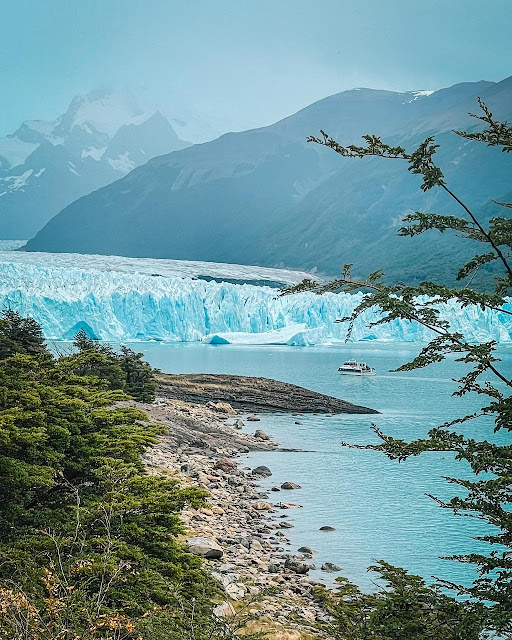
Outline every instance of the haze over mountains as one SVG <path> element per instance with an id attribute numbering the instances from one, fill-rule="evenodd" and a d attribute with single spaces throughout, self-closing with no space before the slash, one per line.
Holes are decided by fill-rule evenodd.
<path id="1" fill-rule="evenodd" d="M 451 129 L 479 127 L 467 113 L 478 109 L 477 96 L 481 96 L 500 119 L 512 118 L 512 77 L 498 83 L 485 82 L 465 83 L 436 91 L 393 92 L 360 88 L 330 96 L 269 127 L 223 135 L 219 139 L 156 157 L 127 174 L 124 178 L 72 203 L 50 221 L 27 245 L 27 250 L 109 254 L 293 267 L 336 274 L 344 263 L 353 262 L 360 273 L 383 267 L 390 277 L 413 281 L 422 280 L 424 270 L 433 278 L 453 280 L 451 244 L 448 236 L 432 235 L 414 239 L 396 238 L 396 232 L 405 213 L 419 210 L 460 214 L 441 191 L 421 192 L 419 177 L 409 174 L 403 162 L 378 159 L 353 160 L 341 158 L 328 149 L 306 143 L 306 137 L 323 129 L 345 144 L 358 143 L 362 134 L 371 132 L 411 149 L 428 135 L 435 134 L 439 145 L 438 160 L 451 187 L 485 217 L 504 214 L 489 201 L 509 198 L 512 157 L 456 136 Z M 126 147 L 121 145 L 105 157 L 120 162 Z M 472 248 L 462 244 L 462 254 Z"/>
<path id="2" fill-rule="evenodd" d="M 0 239 L 28 238 L 34 235 L 48 220 L 73 201 L 126 175 L 129 171 L 156 156 L 190 146 L 188 134 L 193 142 L 214 139 L 218 134 L 196 118 L 189 123 L 181 119 L 168 119 L 160 111 L 142 104 L 141 99 L 128 91 L 96 90 L 84 95 L 76 96 L 65 113 L 53 121 L 32 120 L 24 122 L 15 133 L 0 139 Z"/>

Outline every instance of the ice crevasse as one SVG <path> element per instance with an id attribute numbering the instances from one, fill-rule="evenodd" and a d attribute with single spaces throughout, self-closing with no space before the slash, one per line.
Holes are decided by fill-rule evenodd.
<path id="1" fill-rule="evenodd" d="M 88 269 L 45 267 L 40 264 L 25 264 L 0 262 L 0 308 L 10 307 L 39 321 L 47 339 L 70 340 L 81 327 L 94 337 L 113 342 L 154 340 L 174 342 L 200 341 L 213 343 L 282 344 L 303 346 L 334 343 L 346 340 L 347 323 L 335 323 L 337 319 L 349 315 L 361 298 L 361 294 L 322 294 L 304 293 L 283 297 L 274 289 L 269 287 L 201 280 L 188 277 L 165 277 L 134 273 Z M 482 311 L 475 307 L 460 308 L 456 303 L 439 304 L 442 317 L 449 321 L 452 329 L 459 331 L 470 341 L 496 340 L 501 343 L 510 343 L 512 339 L 512 316 L 496 311 Z M 350 341 L 425 342 L 433 335 L 417 323 L 400 320 L 370 328 L 368 324 L 380 317 L 377 310 L 367 310 L 357 321 Z"/>

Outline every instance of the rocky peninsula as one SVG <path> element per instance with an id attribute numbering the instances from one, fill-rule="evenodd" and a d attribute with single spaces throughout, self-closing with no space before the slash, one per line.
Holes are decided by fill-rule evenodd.
<path id="1" fill-rule="evenodd" d="M 307 576 L 314 563 L 314 550 L 304 547 L 299 555 L 291 555 L 286 533 L 292 526 L 287 517 L 290 509 L 299 507 L 290 496 L 299 495 L 300 486 L 290 479 L 274 493 L 262 492 L 257 480 L 272 474 L 268 467 L 248 468 L 238 459 L 244 453 L 257 450 L 272 450 L 278 447 L 266 433 L 255 427 L 254 433 L 241 433 L 242 426 L 258 419 L 257 412 L 281 411 L 338 413 L 374 411 L 294 386 L 266 379 L 208 375 L 160 375 L 156 402 L 149 405 L 132 402 L 126 404 L 144 409 L 151 420 L 166 425 L 167 431 L 145 455 L 145 464 L 150 473 L 176 476 L 182 484 L 204 488 L 209 492 L 208 505 L 198 510 L 188 509 L 181 514 L 188 531 L 184 541 L 192 553 L 202 556 L 205 563 L 224 591 L 224 598 L 216 609 L 220 617 L 233 618 L 249 612 L 253 627 L 269 633 L 269 640 L 311 640 L 315 638 L 328 638 L 329 617 L 315 591 L 320 584 Z M 333 563 L 326 563 L 323 571 L 334 572 L 340 570 Z"/>
<path id="2" fill-rule="evenodd" d="M 340 413 L 377 414 L 376 410 L 359 406 L 343 400 L 309 390 L 299 386 L 266 378 L 218 374 L 159 374 L 158 379 L 158 396 L 170 399 L 179 399 L 195 404 L 207 404 L 211 402 L 227 402 L 236 409 L 247 412 L 285 412 L 342 414 Z"/>

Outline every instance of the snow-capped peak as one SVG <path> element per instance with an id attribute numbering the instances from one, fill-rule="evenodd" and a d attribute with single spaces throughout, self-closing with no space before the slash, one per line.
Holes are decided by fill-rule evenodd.
<path id="1" fill-rule="evenodd" d="M 88 133 L 92 129 L 98 132 L 103 133 L 112 138 L 121 126 L 128 124 L 138 124 L 151 117 L 154 111 L 141 106 L 140 101 L 131 92 L 108 90 L 93 90 L 87 94 L 76 96 L 69 107 L 67 114 L 69 121 L 69 130 L 76 126 L 81 127 Z"/>
<path id="2" fill-rule="evenodd" d="M 407 102 L 412 102 L 417 100 L 423 97 L 428 97 L 435 93 L 436 93 L 437 90 L 416 90 L 414 91 L 408 91 L 407 94 L 408 95 L 413 97 Z"/>

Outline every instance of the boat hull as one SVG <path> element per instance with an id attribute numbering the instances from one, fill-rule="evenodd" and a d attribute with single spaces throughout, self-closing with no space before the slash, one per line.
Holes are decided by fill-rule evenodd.
<path id="1" fill-rule="evenodd" d="M 372 376 L 376 375 L 376 372 L 365 372 L 345 371 L 340 371 L 338 372 L 342 375 L 362 376 Z"/>

